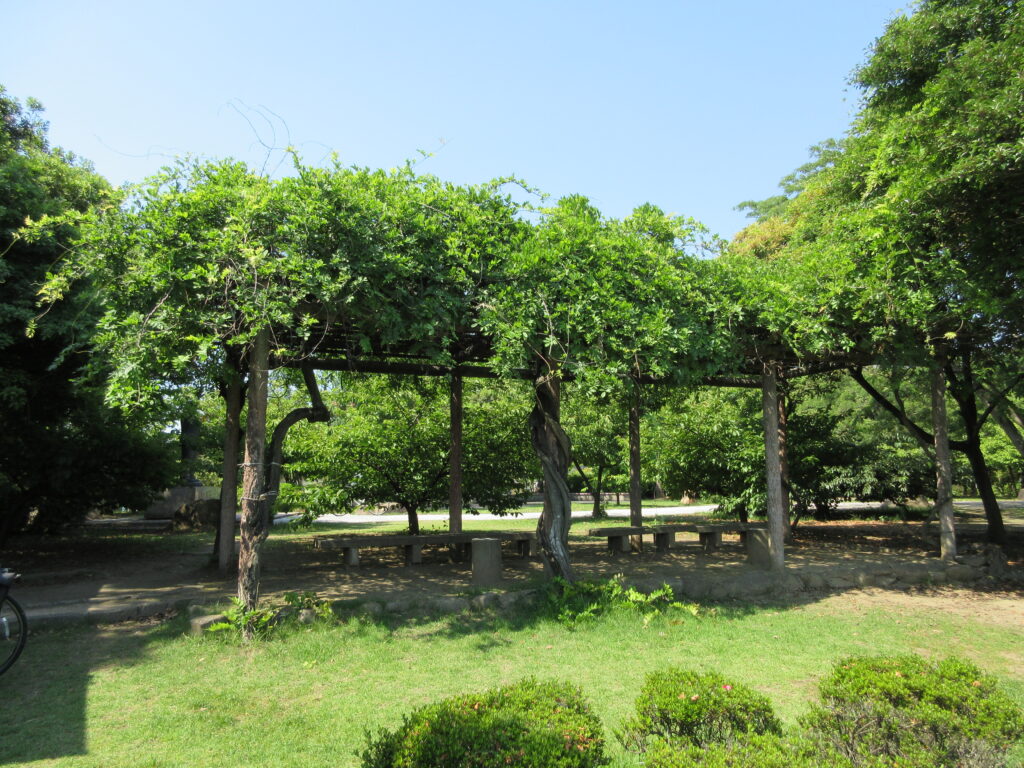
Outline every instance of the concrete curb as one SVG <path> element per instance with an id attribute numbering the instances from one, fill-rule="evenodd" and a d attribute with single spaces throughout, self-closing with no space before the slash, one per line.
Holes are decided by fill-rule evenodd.
<path id="1" fill-rule="evenodd" d="M 30 631 L 38 629 L 52 629 L 79 624 L 120 623 L 149 617 L 175 609 L 188 602 L 188 598 L 177 598 L 158 600 L 148 599 L 130 603 L 118 603 L 110 605 L 99 605 L 88 603 L 78 603 L 66 605 L 25 608 L 26 617 Z"/>

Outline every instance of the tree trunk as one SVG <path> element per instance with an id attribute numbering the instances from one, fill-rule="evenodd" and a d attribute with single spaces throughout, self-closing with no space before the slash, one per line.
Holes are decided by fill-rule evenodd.
<path id="1" fill-rule="evenodd" d="M 225 573 L 229 571 L 235 560 L 234 546 L 236 517 L 238 506 L 237 490 L 239 445 L 241 436 L 240 419 L 243 402 L 241 372 L 232 369 L 223 391 L 225 404 L 225 431 L 223 445 L 222 480 L 220 495 L 220 514 L 216 546 L 219 572 Z"/>
<path id="2" fill-rule="evenodd" d="M 989 542 L 1000 544 L 1005 543 L 1006 535 L 1000 508 L 995 494 L 980 443 L 980 436 L 975 435 L 968 438 L 968 446 L 966 453 L 985 512 L 987 524 L 987 532 L 986 537 Z"/>
<path id="3" fill-rule="evenodd" d="M 406 508 L 409 526 L 409 531 L 411 535 L 417 535 L 420 533 L 420 529 L 418 515 L 418 507 L 414 505 L 404 504 L 402 505 Z"/>
<path id="4" fill-rule="evenodd" d="M 994 407 L 991 414 L 993 420 L 1001 429 L 1024 460 L 1024 440 L 1013 413 L 1008 410 L 1006 402 Z M 990 404 L 992 400 L 987 394 L 983 398 L 983 402 Z"/>
<path id="5" fill-rule="evenodd" d="M 749 511 L 747 506 L 744 502 L 738 505 L 736 510 L 739 521 L 740 522 L 745 524 L 749 522 Z"/>
<path id="6" fill-rule="evenodd" d="M 567 474 L 571 453 L 570 441 L 560 426 L 560 382 L 553 376 L 539 376 L 535 382 L 535 404 L 529 418 L 532 444 L 542 466 L 544 481 L 544 504 L 537 531 L 541 551 L 550 573 L 571 583 L 575 579 L 568 552 L 568 534 L 571 521 L 571 502 L 568 489 Z"/>
<path id="7" fill-rule="evenodd" d="M 240 550 L 239 561 L 238 598 L 249 611 L 255 609 L 259 598 L 260 548 L 267 534 L 264 490 L 265 470 L 266 414 L 268 393 L 269 331 L 263 330 L 256 335 L 250 355 L 248 393 L 248 411 L 246 424 Z M 251 628 L 245 627 L 242 634 L 251 640 Z"/>
<path id="8" fill-rule="evenodd" d="M 628 440 L 629 446 L 630 500 L 630 526 L 639 527 L 643 525 L 641 471 L 640 464 L 641 457 L 640 448 L 640 400 L 639 385 L 634 383 L 629 412 Z M 638 552 L 642 551 L 642 536 L 631 536 L 631 548 Z"/>
<path id="9" fill-rule="evenodd" d="M 776 362 L 765 363 L 762 386 L 763 422 L 765 441 L 766 472 L 767 490 L 767 511 L 769 535 L 769 545 L 772 571 L 780 571 L 784 569 L 784 546 L 786 515 L 783 505 L 781 455 L 779 441 L 779 402 L 778 389 L 779 367 Z"/>
<path id="10" fill-rule="evenodd" d="M 945 355 L 942 350 L 937 350 L 936 359 L 931 368 L 931 399 L 934 442 L 936 462 L 936 502 L 940 523 L 940 555 L 943 560 L 950 561 L 956 556 L 956 543 L 955 522 L 952 495 L 952 462 L 949 444 L 948 421 L 945 398 L 946 387 L 944 373 Z"/>
<path id="11" fill-rule="evenodd" d="M 602 519 L 607 517 L 602 497 L 603 477 L 604 470 L 603 465 L 598 465 L 597 472 L 596 487 L 592 488 L 592 492 L 594 496 L 594 502 L 592 516 L 596 519 Z"/>
<path id="12" fill-rule="evenodd" d="M 180 433 L 181 481 L 184 486 L 196 486 L 200 484 L 194 475 L 194 463 L 197 457 L 201 434 L 201 425 L 197 418 L 190 416 L 183 416 L 180 420 Z"/>
<path id="13" fill-rule="evenodd" d="M 987 540 L 993 543 L 1004 544 L 1006 536 L 1000 508 L 993 489 L 990 477 L 982 451 L 980 433 L 982 425 L 977 408 L 977 391 L 973 375 L 970 351 L 965 351 L 962 355 L 962 381 L 957 381 L 950 391 L 958 405 L 964 425 L 966 435 L 964 451 L 969 461 L 984 509 L 987 522 Z M 947 375 L 952 383 L 954 379 L 952 368 L 946 365 Z"/>
<path id="14" fill-rule="evenodd" d="M 1004 409 L 1000 407 L 993 410 L 992 417 L 995 422 L 1003 431 L 1023 459 L 1024 459 L 1024 438 L 1017 426 Z M 1018 499 L 1024 499 L 1024 484 L 1018 482 Z"/>
<path id="15" fill-rule="evenodd" d="M 449 504 L 449 532 L 454 533 L 461 533 L 463 529 L 462 521 L 463 511 L 462 467 L 463 447 L 463 378 L 453 372 L 450 385 L 450 441 L 449 464 L 450 473 Z"/>
<path id="16" fill-rule="evenodd" d="M 601 475 L 604 467 L 598 466 L 597 484 L 592 483 L 589 477 L 574 455 L 572 462 L 577 471 L 580 475 L 593 498 L 592 518 L 601 518 L 606 517 L 600 502 L 600 495 Z"/>

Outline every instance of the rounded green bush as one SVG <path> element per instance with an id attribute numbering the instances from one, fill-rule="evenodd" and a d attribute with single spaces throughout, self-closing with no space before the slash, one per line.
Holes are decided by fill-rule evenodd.
<path id="1" fill-rule="evenodd" d="M 1024 736 L 1024 717 L 1020 708 L 999 689 L 996 680 L 966 660 L 951 658 L 937 663 L 912 655 L 889 657 L 857 657 L 840 660 L 830 676 L 819 684 L 823 705 L 814 707 L 802 721 L 812 737 L 825 747 L 849 756 L 855 765 L 883 766 L 888 765 L 925 766 L 1002 765 L 1006 750 Z"/>
<path id="2" fill-rule="evenodd" d="M 601 725 L 577 687 L 561 682 L 541 682 L 530 679 L 477 694 L 457 696 L 419 709 L 404 717 L 402 725 L 394 731 L 382 731 L 374 737 L 368 735 L 368 745 L 361 755 L 363 768 L 494 768 L 512 766 L 528 768 L 590 768 L 607 764 Z"/>
<path id="3" fill-rule="evenodd" d="M 636 714 L 625 723 L 617 737 L 628 750 L 644 753 L 651 738 L 659 738 L 674 746 L 692 745 L 702 747 L 716 743 L 729 743 L 752 734 L 780 734 L 781 726 L 767 698 L 738 683 L 734 683 L 715 673 L 704 673 L 678 668 L 673 668 L 648 675 L 635 705 Z"/>

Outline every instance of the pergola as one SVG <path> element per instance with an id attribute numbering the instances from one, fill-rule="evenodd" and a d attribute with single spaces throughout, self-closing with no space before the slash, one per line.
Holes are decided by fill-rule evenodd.
<path id="1" fill-rule="evenodd" d="M 569 444 L 560 425 L 560 382 L 573 379 L 571 372 L 546 370 L 539 359 L 535 368 L 500 372 L 491 367 L 492 342 L 484 333 L 468 327 L 453 340 L 427 339 L 396 341 L 377 338 L 369 341 L 344 325 L 321 324 L 311 329 L 305 341 L 295 340 L 296 354 L 267 356 L 267 368 L 290 368 L 302 371 L 311 406 L 290 411 L 274 429 L 266 451 L 266 469 L 259 495 L 247 492 L 242 502 L 259 499 L 260 505 L 243 505 L 242 552 L 253 547 L 252 541 L 264 536 L 281 478 L 284 440 L 289 428 L 300 420 L 325 421 L 330 417 L 318 390 L 315 371 L 330 371 L 407 376 L 443 376 L 449 378 L 450 430 L 450 456 L 449 531 L 461 533 L 463 512 L 462 465 L 463 379 L 512 377 L 533 382 L 536 398 L 531 420 L 533 446 L 544 469 L 544 506 L 537 530 L 542 552 L 553 573 L 572 580 L 573 573 L 566 545 L 570 513 L 566 475 L 570 460 Z M 784 541 L 788 526 L 788 497 L 786 477 L 786 418 L 781 386 L 788 379 L 851 366 L 852 355 L 809 363 L 797 359 L 781 345 L 753 345 L 742 364 L 735 369 L 700 378 L 700 385 L 757 388 L 762 392 L 766 471 L 769 548 L 773 570 L 784 568 Z M 640 409 L 637 397 L 629 407 L 630 525 L 642 526 L 640 483 Z M 259 386 L 258 351 L 250 362 L 250 410 Z M 667 385 L 664 379 L 647 376 L 637 378 L 637 385 Z M 447 362 L 438 363 L 438 350 L 443 346 Z M 253 468 L 247 451 L 246 470 Z M 245 484 L 249 489 L 256 474 Z"/>

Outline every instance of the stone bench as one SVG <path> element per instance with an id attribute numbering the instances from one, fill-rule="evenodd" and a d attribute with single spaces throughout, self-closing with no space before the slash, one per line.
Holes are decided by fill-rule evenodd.
<path id="1" fill-rule="evenodd" d="M 459 556 L 464 559 L 470 553 L 474 539 L 494 539 L 513 542 L 520 556 L 528 558 L 537 554 L 536 532 L 524 531 L 492 531 L 486 532 L 452 534 L 448 533 L 414 535 L 410 534 L 351 536 L 313 536 L 313 548 L 327 550 L 341 550 L 344 564 L 348 566 L 357 566 L 359 562 L 359 550 L 363 548 L 394 547 L 401 548 L 406 565 L 422 563 L 422 549 L 424 545 L 454 546 Z"/>
<path id="2" fill-rule="evenodd" d="M 747 548 L 749 554 L 751 543 L 747 532 L 766 530 L 766 523 L 723 522 L 702 524 L 688 523 L 665 524 L 641 527 L 633 526 L 590 529 L 587 535 L 607 537 L 609 550 L 616 553 L 628 553 L 630 549 L 629 539 L 633 536 L 648 534 L 653 536 L 656 553 L 666 553 L 675 541 L 675 534 L 681 532 L 696 533 L 701 546 L 705 552 L 713 552 L 722 545 L 722 533 L 735 533 L 739 535 L 741 545 Z M 760 547 L 760 541 L 753 546 Z"/>
<path id="3" fill-rule="evenodd" d="M 616 553 L 627 553 L 631 551 L 630 542 L 630 537 L 651 533 L 651 529 L 646 527 L 630 526 L 612 527 L 592 529 L 588 530 L 588 535 L 607 538 L 609 551 Z"/>

